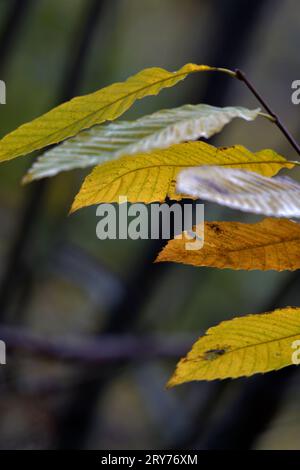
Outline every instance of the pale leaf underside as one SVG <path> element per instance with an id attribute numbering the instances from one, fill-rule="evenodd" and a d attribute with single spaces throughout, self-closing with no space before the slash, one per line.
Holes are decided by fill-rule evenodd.
<path id="1" fill-rule="evenodd" d="M 157 149 L 165 148 L 184 141 L 195 140 L 201 137 L 208 138 L 220 131 L 233 119 L 238 117 L 249 121 L 255 119 L 259 113 L 260 109 L 252 110 L 240 107 L 232 107 L 220 108 L 202 104 L 198 105 L 185 105 L 178 108 L 163 110 L 130 122 L 122 121 L 105 125 L 95 126 L 88 130 L 81 132 L 77 136 L 66 141 L 43 154 L 32 166 L 24 180 L 28 181 L 54 175 L 62 171 L 98 165 L 106 161 L 115 159 L 122 156 L 148 152 Z"/>
<path id="2" fill-rule="evenodd" d="M 300 217 L 300 184 L 296 181 L 286 176 L 270 178 L 248 171 L 237 169 L 224 168 L 220 166 L 204 166 L 182 171 L 177 178 L 177 191 L 180 193 L 185 193 L 198 198 L 243 211 L 277 217 Z"/>

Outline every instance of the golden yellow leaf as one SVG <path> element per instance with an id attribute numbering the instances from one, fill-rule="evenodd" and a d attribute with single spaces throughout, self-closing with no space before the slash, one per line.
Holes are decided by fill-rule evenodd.
<path id="1" fill-rule="evenodd" d="M 174 73 L 155 67 L 146 69 L 130 77 L 124 82 L 113 84 L 90 94 L 77 97 L 55 108 L 34 120 L 21 126 L 4 137 L 0 142 L 0 162 L 12 159 L 66 139 L 76 134 L 82 130 L 109 120 L 114 120 L 130 108 L 135 101 L 149 95 L 156 95 L 164 88 L 172 87 L 191 73 L 219 69 L 205 65 L 187 64 Z"/>
<path id="2" fill-rule="evenodd" d="M 150 203 L 156 201 L 164 201 L 167 196 L 171 199 L 180 200 L 183 196 L 176 193 L 176 176 L 184 168 L 210 164 L 251 170 L 266 176 L 273 176 L 284 167 L 292 169 L 294 165 L 272 150 L 264 150 L 254 153 L 241 146 L 237 146 L 225 148 L 217 148 L 203 142 L 192 142 L 188 143 L 177 144 L 166 149 L 130 156 L 123 157 L 115 161 L 108 162 L 96 167 L 87 177 L 74 201 L 71 211 L 75 211 L 82 207 L 105 202 L 119 202 L 119 196 L 127 196 L 129 202 L 139 202 Z"/>
<path id="3" fill-rule="evenodd" d="M 284 309 L 279 309 L 272 312 L 235 318 L 229 321 L 225 321 L 207 331 L 205 335 L 196 341 L 188 355 L 178 363 L 176 370 L 168 383 L 170 387 L 186 382 L 196 380 L 209 380 L 241 377 L 280 369 L 292 364 L 295 351 L 294 341 L 300 340 L 300 308 L 289 307 Z"/>
<path id="4" fill-rule="evenodd" d="M 186 250 L 185 245 L 187 241 L 183 234 L 182 239 L 170 240 L 157 257 L 157 262 L 169 261 L 197 266 L 209 266 L 209 267 L 251 270 L 274 270 L 279 271 L 288 270 L 292 271 L 300 268 L 300 224 L 286 219 L 267 218 L 260 222 L 251 224 L 232 222 L 205 222 L 204 235 L 204 245 L 202 249 L 196 250 Z"/>

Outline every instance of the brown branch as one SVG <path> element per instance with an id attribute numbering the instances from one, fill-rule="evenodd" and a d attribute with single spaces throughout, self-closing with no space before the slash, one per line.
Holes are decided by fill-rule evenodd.
<path id="1" fill-rule="evenodd" d="M 300 145 L 291 134 L 283 123 L 279 117 L 271 108 L 266 102 L 265 100 L 257 90 L 254 85 L 253 85 L 242 71 L 236 68 L 235 74 L 236 73 L 235 77 L 245 83 L 248 88 L 269 114 L 274 122 L 284 135 L 291 145 L 296 151 L 300 156 Z"/>

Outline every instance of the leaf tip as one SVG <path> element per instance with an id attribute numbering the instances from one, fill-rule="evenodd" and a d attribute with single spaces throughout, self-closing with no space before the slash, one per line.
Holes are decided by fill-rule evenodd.
<path id="1" fill-rule="evenodd" d="M 34 179 L 31 173 L 27 173 L 26 175 L 25 173 L 25 177 L 24 175 L 21 181 L 21 184 L 24 185 L 31 183 L 33 180 Z"/>
<path id="2" fill-rule="evenodd" d="M 157 255 L 154 261 L 155 264 L 158 263 L 166 261 L 164 255 L 164 249 L 165 251 L 164 247 Z"/>
<path id="3" fill-rule="evenodd" d="M 177 385 L 178 385 L 176 378 L 176 373 L 174 373 L 170 378 L 166 384 L 165 387 L 168 391 L 169 390 Z"/>

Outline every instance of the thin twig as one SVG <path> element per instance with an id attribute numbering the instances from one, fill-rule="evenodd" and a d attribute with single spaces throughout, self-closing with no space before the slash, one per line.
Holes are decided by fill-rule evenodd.
<path id="1" fill-rule="evenodd" d="M 273 121 L 281 131 L 295 150 L 300 156 L 300 146 L 298 142 L 294 138 L 291 134 L 278 116 L 271 108 L 266 102 L 264 98 L 260 94 L 242 71 L 236 68 L 235 74 L 236 73 L 235 77 L 245 83 L 248 88 L 262 105 L 273 119 Z"/>

